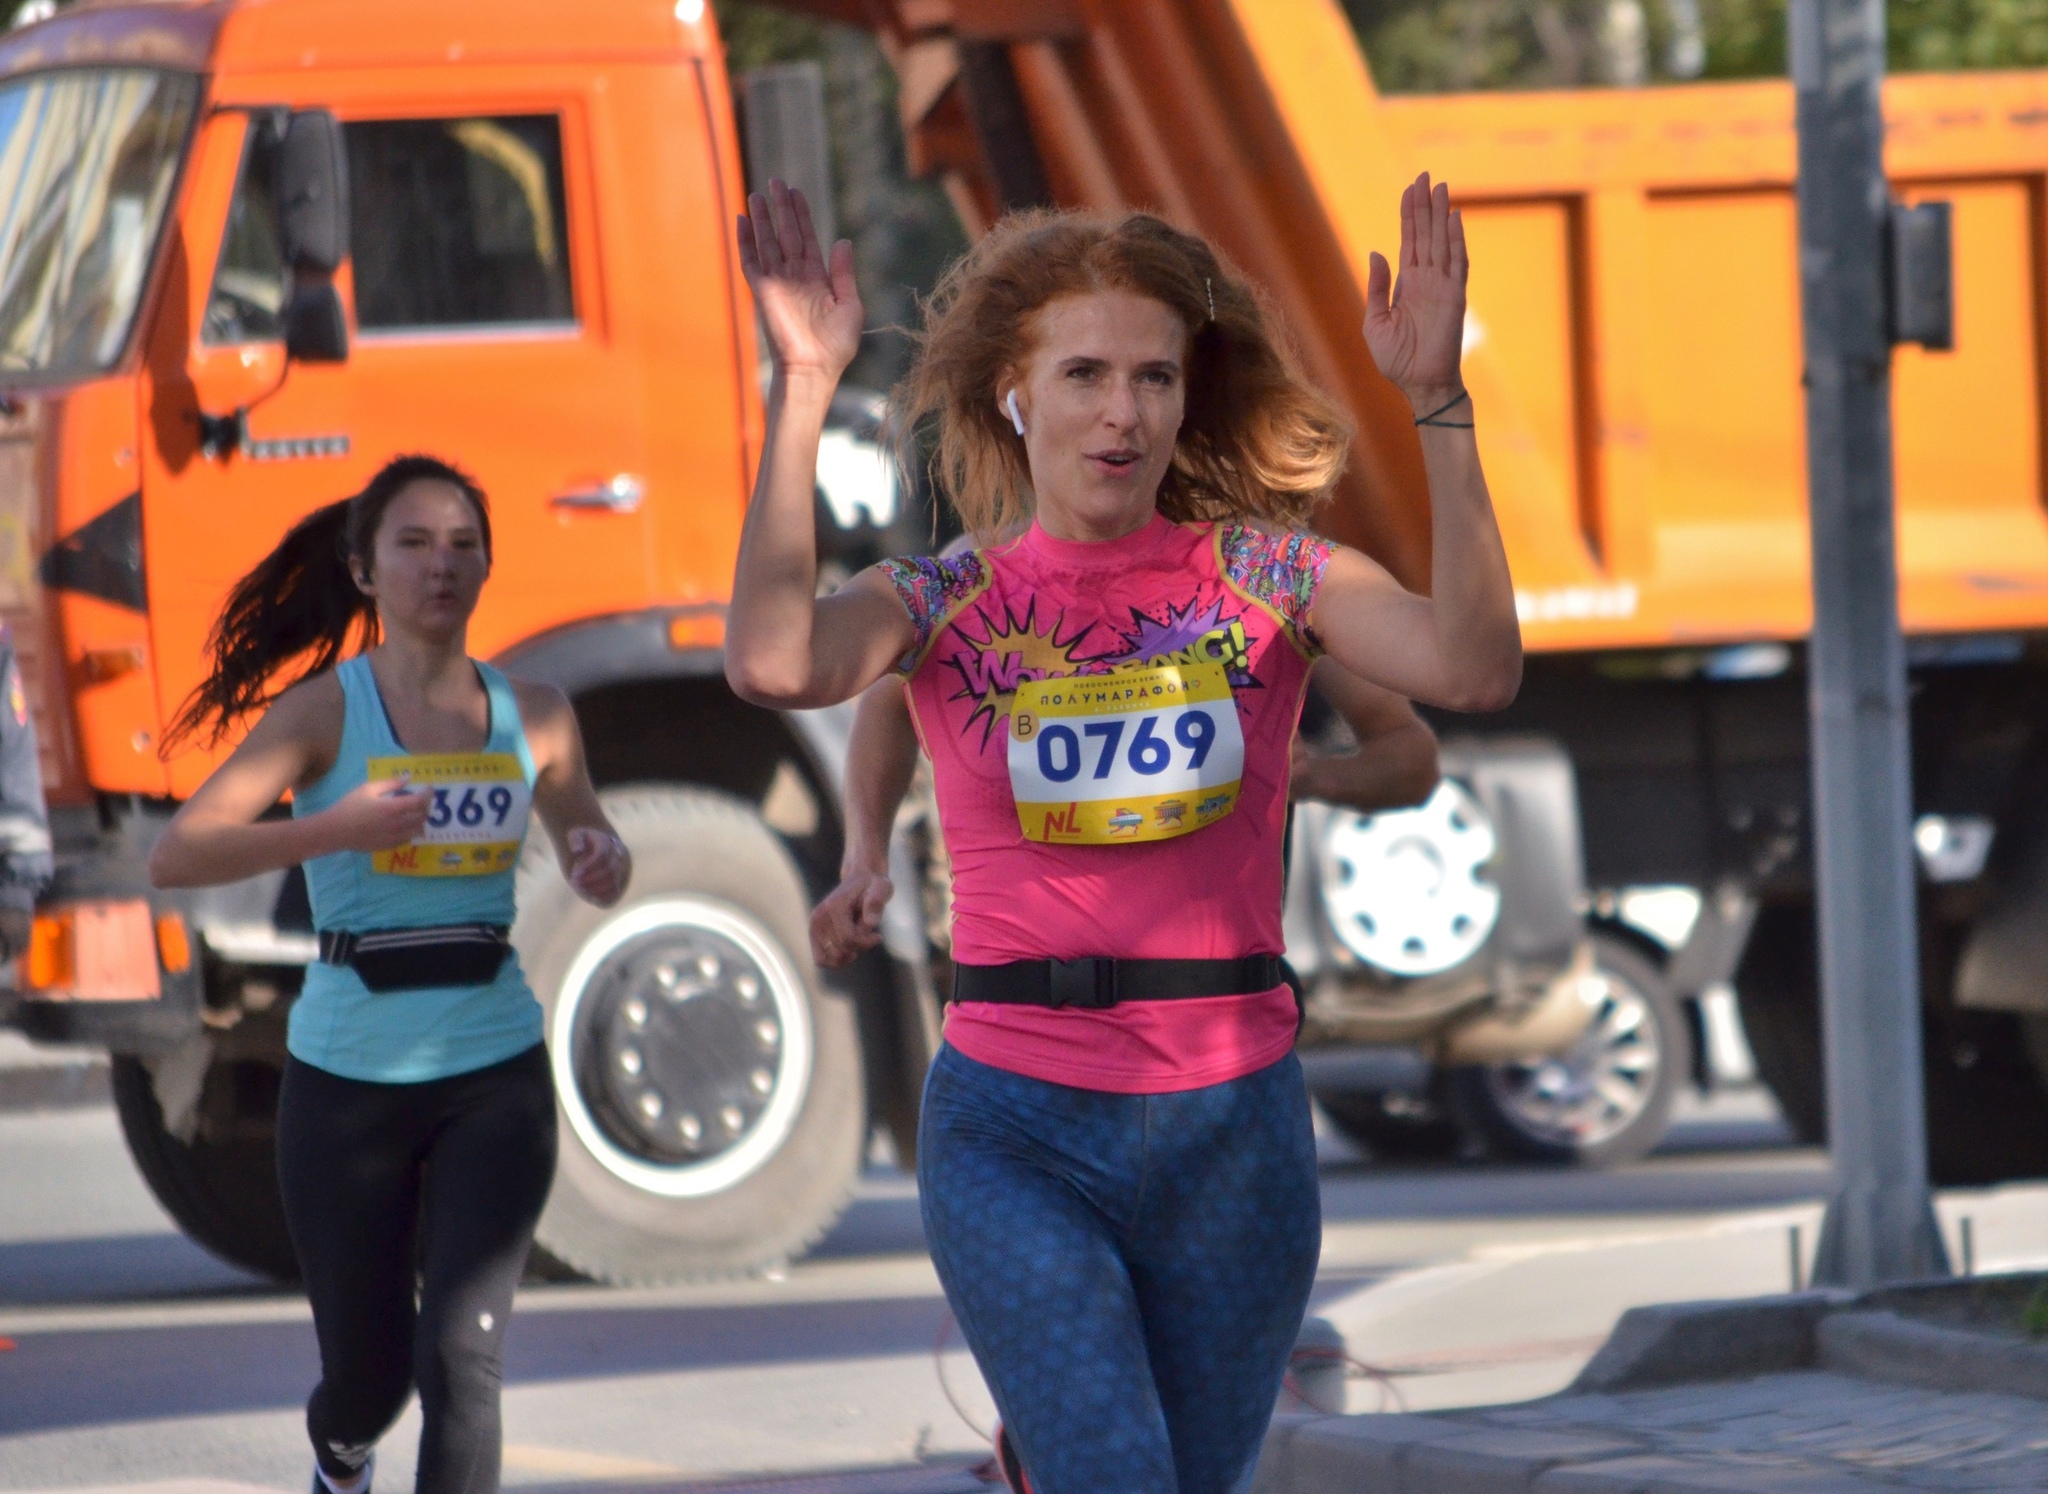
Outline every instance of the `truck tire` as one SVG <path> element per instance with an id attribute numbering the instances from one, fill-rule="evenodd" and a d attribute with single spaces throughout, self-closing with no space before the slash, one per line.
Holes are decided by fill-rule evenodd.
<path id="1" fill-rule="evenodd" d="M 1453 1115 L 1434 1103 L 1418 1106 L 1415 1113 L 1394 1113 L 1386 1106 L 1388 1096 L 1370 1091 L 1320 1091 L 1314 1096 L 1331 1121 L 1345 1137 L 1366 1149 L 1376 1162 L 1445 1162 L 1458 1156 L 1464 1145 L 1464 1132 Z"/>
<path id="2" fill-rule="evenodd" d="M 1979 1186 L 2048 1174 L 2048 1092 L 2024 1018 L 2015 1013 L 1956 1009 L 1949 1004 L 1945 980 L 1959 942 L 1952 927 L 1923 928 L 1926 960 L 1922 1031 L 1929 1181 L 1935 1186 Z M 1737 974 L 1738 1000 L 1760 1076 L 1776 1097 L 1789 1126 L 1803 1141 L 1824 1145 L 1827 1131 L 1816 929 L 1811 905 L 1787 905 L 1763 910 Z"/>
<path id="3" fill-rule="evenodd" d="M 284 1218 L 272 1139 L 249 1133 L 212 1141 L 201 1130 L 189 1144 L 168 1133 L 149 1072 L 138 1058 L 116 1054 L 111 1060 L 111 1090 L 128 1149 L 150 1191 L 187 1236 L 228 1263 L 286 1284 L 298 1280 L 298 1267 Z M 207 1083 L 228 1082 L 232 1065 L 215 1064 L 208 1074 Z"/>
<path id="4" fill-rule="evenodd" d="M 1664 1138 L 1675 1093 L 1692 1072 L 1690 1027 L 1659 966 L 1626 937 L 1598 930 L 1592 934 L 1596 972 L 1608 983 L 1603 1003 L 1583 1037 L 1570 1053 L 1550 1060 L 1465 1066 L 1449 1071 L 1447 1087 L 1458 1110 L 1496 1156 L 1592 1168 L 1614 1167 L 1642 1158 Z"/>
<path id="5" fill-rule="evenodd" d="M 635 857 L 632 885 L 616 908 L 597 909 L 574 897 L 544 849 L 531 846 L 520 868 L 517 947 L 545 1012 L 560 1122 L 560 1162 L 552 1195 L 536 1233 L 543 1262 L 610 1283 L 659 1283 L 736 1274 L 777 1265 L 822 1237 L 846 1205 L 863 1152 L 867 1125 L 861 1051 L 852 1003 L 820 986 L 808 954 L 809 898 L 797 867 L 778 837 L 738 798 L 701 789 L 643 786 L 607 789 L 602 802 Z"/>
<path id="6" fill-rule="evenodd" d="M 1826 1144 L 1826 1113 L 1819 1018 L 1816 932 L 1811 908 L 1799 905 L 1767 905 L 1759 911 L 1734 980 L 1743 1028 L 1753 1054 L 1759 1079 L 1773 1093 L 1788 1129 L 1805 1145 Z"/>

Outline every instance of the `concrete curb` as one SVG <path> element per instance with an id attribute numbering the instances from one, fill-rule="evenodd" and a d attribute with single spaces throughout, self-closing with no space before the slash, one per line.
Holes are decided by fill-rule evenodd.
<path id="1" fill-rule="evenodd" d="M 1865 1379 L 1939 1390 L 2011 1395 L 2048 1401 L 2048 1346 L 2000 1339 L 1909 1320 L 1890 1312 L 1850 1311 L 1828 1317 L 1817 1325 L 1817 1362 L 1827 1369 Z"/>
<path id="2" fill-rule="evenodd" d="M 1854 1303 L 1854 1293 L 1817 1291 L 1745 1300 L 1666 1304 L 1630 1309 L 1569 1389 L 1573 1393 L 1644 1388 L 1805 1368 L 1816 1363 L 1816 1327 L 1829 1315 Z"/>

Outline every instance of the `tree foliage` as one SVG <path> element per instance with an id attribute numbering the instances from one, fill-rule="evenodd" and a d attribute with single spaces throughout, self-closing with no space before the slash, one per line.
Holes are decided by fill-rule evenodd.
<path id="1" fill-rule="evenodd" d="M 1380 89 L 1393 93 L 1574 86 L 1613 80 L 1611 66 L 1603 70 L 1602 33 L 1617 11 L 1616 0 L 1344 0 Z M 1888 0 L 1888 65 L 1897 72 L 2048 65 L 2048 0 Z M 1706 78 L 1782 77 L 1786 64 L 1786 0 L 1697 0 Z M 1648 79 L 1672 78 L 1670 43 L 1687 7 L 1664 0 L 1640 0 Z"/>

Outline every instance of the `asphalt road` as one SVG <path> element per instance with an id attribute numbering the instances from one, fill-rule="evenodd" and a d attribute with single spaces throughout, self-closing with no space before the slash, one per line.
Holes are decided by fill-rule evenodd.
<path id="1" fill-rule="evenodd" d="M 948 1325 L 921 1240 L 912 1181 L 878 1165 L 823 1248 L 778 1278 L 645 1292 L 557 1285 L 526 1290 L 511 1330 L 506 1392 L 506 1485 L 528 1490 L 739 1487 L 844 1494 L 941 1494 L 980 1487 L 961 1470 L 985 1455 L 990 1405 L 971 1364 Z M 1498 1166 L 1384 1169 L 1331 1142 L 1324 1171 L 1326 1239 L 1318 1306 L 1391 1373 L 1351 1387 L 1350 1405 L 1435 1405 L 1513 1398 L 1564 1384 L 1626 1301 L 1778 1289 L 1786 1255 L 1778 1236 L 1808 1217 L 1827 1180 L 1824 1156 L 1788 1145 L 1764 1101 L 1742 1094 L 1690 1112 L 1657 1158 L 1609 1175 Z M 108 1109 L 0 1116 L 0 1490 L 75 1488 L 206 1477 L 284 1491 L 306 1486 L 300 1405 L 316 1369 L 304 1303 L 213 1260 L 177 1234 L 135 1177 Z M 417 1419 L 411 1413 L 384 1445 L 376 1483 L 384 1490 L 409 1489 Z M 1534 1314 L 1501 1311 L 1488 1292 L 1536 1300 Z M 766 1474 L 820 1477 L 758 1484 Z M 1533 1292 L 1524 1276 L 1549 1271 Z"/>

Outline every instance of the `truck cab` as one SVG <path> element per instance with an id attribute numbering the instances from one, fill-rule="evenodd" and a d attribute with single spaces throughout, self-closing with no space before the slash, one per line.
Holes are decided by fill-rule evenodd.
<path id="1" fill-rule="evenodd" d="M 428 451 L 473 471 L 491 501 L 497 549 L 470 646 L 515 673 L 560 684 L 577 706 L 599 786 L 639 865 L 632 901 L 614 918 L 576 904 L 542 848 L 522 864 L 517 944 L 548 1006 L 565 1161 L 539 1247 L 560 1267 L 616 1280 L 754 1269 L 800 1250 L 837 1216 L 877 1119 L 907 1147 L 936 1010 L 922 964 L 875 955 L 827 986 L 807 956 L 807 912 L 838 871 L 837 766 L 843 714 L 762 712 L 730 694 L 720 668 L 725 601 L 761 427 L 752 313 L 730 244 L 743 189 L 725 69 L 705 6 L 668 0 L 194 3 L 82 4 L 0 40 L 0 609 L 14 631 L 41 740 L 62 865 L 5 1015 L 33 1036 L 108 1046 L 122 1119 L 141 1171 L 187 1231 L 226 1258 L 281 1277 L 294 1274 L 267 1162 L 285 1013 L 314 946 L 302 881 L 284 873 L 188 896 L 152 893 L 141 862 L 156 830 L 232 743 L 164 743 L 164 730 L 204 672 L 209 633 L 227 590 L 303 513 L 351 492 L 395 454 Z"/>

